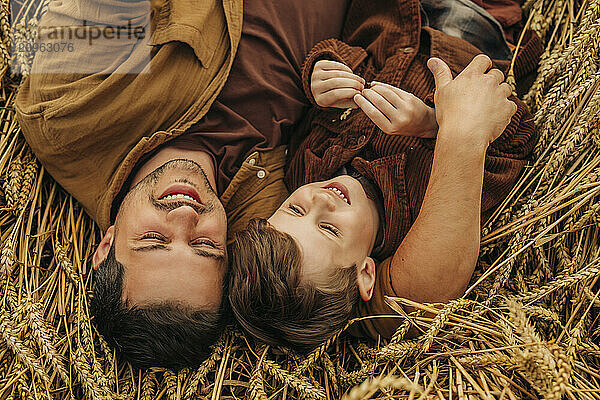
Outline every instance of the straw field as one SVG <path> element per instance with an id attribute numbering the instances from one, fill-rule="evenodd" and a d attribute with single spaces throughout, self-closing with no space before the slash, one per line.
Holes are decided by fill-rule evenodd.
<path id="1" fill-rule="evenodd" d="M 52 180 L 29 150 L 13 114 L 14 93 L 32 58 L 21 52 L 13 70 L 8 69 L 10 43 L 32 40 L 23 26 L 35 24 L 45 9 L 25 3 L 13 22 L 17 23 L 14 35 L 10 31 L 7 0 L 1 0 L 0 73 L 0 319 L 0 400 L 9 399 L 257 399 L 460 399 L 600 399 L 600 123 L 600 0 L 528 0 L 524 6 L 526 24 L 540 34 L 547 46 L 533 86 L 525 98 L 534 113 L 541 137 L 533 159 L 511 194 L 483 228 L 479 263 L 466 295 L 446 305 L 416 304 L 395 297 L 388 300 L 402 324 L 391 340 L 372 343 L 350 338 L 342 332 L 306 357 L 251 341 L 233 325 L 215 345 L 213 353 L 199 368 L 175 372 L 162 369 L 138 370 L 118 361 L 90 321 L 88 307 L 92 281 L 90 257 L 101 234 L 79 205 Z M 415 339 L 404 337 L 411 326 L 423 333 Z M 401 307 L 407 303 L 418 310 L 407 315 Z"/>

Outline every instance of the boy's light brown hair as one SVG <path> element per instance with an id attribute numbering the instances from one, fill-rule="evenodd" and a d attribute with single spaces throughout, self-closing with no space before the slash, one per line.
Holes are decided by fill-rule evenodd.
<path id="1" fill-rule="evenodd" d="M 293 237 L 270 226 L 265 219 L 252 220 L 247 229 L 238 233 L 230 249 L 230 274 L 229 299 L 231 307 L 237 320 L 250 335 L 268 344 L 285 346 L 304 353 L 310 351 L 342 328 L 351 316 L 355 305 L 359 300 L 356 265 L 335 269 L 335 273 L 327 279 L 328 284 L 318 287 L 306 279 L 301 280 L 303 256 L 300 249 Z"/>

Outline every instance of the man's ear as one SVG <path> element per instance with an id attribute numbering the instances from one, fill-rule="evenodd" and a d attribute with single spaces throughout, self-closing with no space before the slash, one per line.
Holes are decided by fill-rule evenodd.
<path id="1" fill-rule="evenodd" d="M 111 225 L 107 230 L 97 248 L 93 256 L 92 263 L 92 269 L 97 270 L 100 264 L 107 256 L 113 243 L 114 237 L 114 225 Z"/>
<path id="2" fill-rule="evenodd" d="M 358 287 L 360 295 L 363 301 L 367 301 L 371 299 L 373 292 L 375 283 L 376 271 L 375 261 L 370 257 L 366 257 L 364 261 L 360 264 L 358 266 L 357 276 L 358 280 Z"/>

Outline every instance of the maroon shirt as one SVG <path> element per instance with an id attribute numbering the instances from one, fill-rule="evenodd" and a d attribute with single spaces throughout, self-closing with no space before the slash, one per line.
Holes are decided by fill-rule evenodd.
<path id="1" fill-rule="evenodd" d="M 306 55 L 315 44 L 324 39 L 340 36 L 348 0 L 312 1 L 280 0 L 276 2 L 264 2 L 256 0 L 245 0 L 244 5 L 244 16 L 241 41 L 227 82 L 206 116 L 183 135 L 169 142 L 170 146 L 196 147 L 210 153 L 215 161 L 218 193 L 222 194 L 246 157 L 252 152 L 258 150 L 269 150 L 287 141 L 286 132 L 300 120 L 310 106 L 302 88 L 301 67 Z"/>

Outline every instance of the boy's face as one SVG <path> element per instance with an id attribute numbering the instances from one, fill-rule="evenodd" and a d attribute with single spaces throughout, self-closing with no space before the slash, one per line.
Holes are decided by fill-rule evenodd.
<path id="1" fill-rule="evenodd" d="M 334 268 L 346 267 L 363 262 L 372 250 L 378 230 L 379 218 L 375 202 L 367 197 L 359 181 L 347 175 L 343 175 L 327 181 L 311 183 L 303 186 L 293 192 L 273 215 L 267 220 L 273 227 L 292 236 L 300 246 L 303 256 L 303 267 L 302 276 L 309 279 L 315 283 L 324 282 L 332 275 Z"/>

